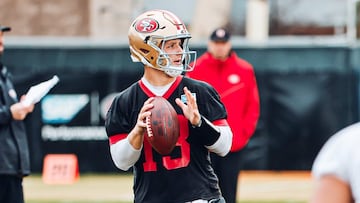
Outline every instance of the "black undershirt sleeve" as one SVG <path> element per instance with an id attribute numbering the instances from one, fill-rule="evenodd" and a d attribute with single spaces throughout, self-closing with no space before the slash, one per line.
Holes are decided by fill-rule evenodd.
<path id="1" fill-rule="evenodd" d="M 220 131 L 215 128 L 213 124 L 205 118 L 202 115 L 201 117 L 201 122 L 200 126 L 192 126 L 193 130 L 196 131 L 196 134 L 201 142 L 206 146 L 210 146 L 212 145 L 219 139 L 220 135 Z"/>

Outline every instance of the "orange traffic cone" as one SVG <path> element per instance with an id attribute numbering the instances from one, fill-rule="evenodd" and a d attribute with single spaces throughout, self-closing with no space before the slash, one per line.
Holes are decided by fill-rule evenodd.
<path id="1" fill-rule="evenodd" d="M 45 156 L 44 161 L 43 167 L 42 178 L 43 182 L 47 184 L 71 184 L 75 182 L 79 179 L 79 173 L 78 160 L 76 155 L 74 154 L 49 154 Z"/>

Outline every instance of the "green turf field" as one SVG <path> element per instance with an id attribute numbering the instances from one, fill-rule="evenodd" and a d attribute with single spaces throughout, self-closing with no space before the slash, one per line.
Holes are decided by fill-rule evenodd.
<path id="1" fill-rule="evenodd" d="M 123 201 L 96 201 L 92 202 L 86 201 L 60 201 L 62 200 L 56 201 L 40 201 L 32 200 L 34 201 L 29 201 L 26 203 L 133 203 L 130 201 L 125 202 Z M 305 201 L 239 201 L 239 203 L 305 203 Z"/>
<path id="2" fill-rule="evenodd" d="M 45 184 L 40 174 L 34 174 L 24 179 L 24 194 L 26 203 L 131 203 L 133 198 L 132 190 L 133 178 L 132 174 L 81 174 L 79 180 L 71 184 Z M 312 191 L 312 184 L 308 174 L 300 175 L 277 173 L 270 172 L 262 173 L 255 172 L 247 173 L 242 172 L 239 179 L 240 183 L 238 192 L 240 203 L 304 203 L 308 202 L 310 192 Z"/>

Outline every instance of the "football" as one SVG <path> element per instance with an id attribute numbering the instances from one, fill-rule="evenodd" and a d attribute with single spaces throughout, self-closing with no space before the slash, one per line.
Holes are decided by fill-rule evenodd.
<path id="1" fill-rule="evenodd" d="M 154 106 L 151 110 L 151 115 L 146 118 L 147 130 L 146 136 L 148 141 L 157 152 L 162 155 L 167 155 L 171 153 L 175 146 L 179 136 L 180 131 L 179 128 L 179 123 L 176 111 L 170 103 L 164 98 L 160 96 L 156 96 L 153 102 Z"/>

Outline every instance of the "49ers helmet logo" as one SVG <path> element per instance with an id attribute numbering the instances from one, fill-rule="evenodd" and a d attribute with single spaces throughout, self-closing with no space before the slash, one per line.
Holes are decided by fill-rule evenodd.
<path id="1" fill-rule="evenodd" d="M 156 31 L 159 27 L 159 25 L 157 21 L 151 18 L 145 18 L 140 20 L 135 23 L 135 29 L 139 32 L 146 33 L 150 33 Z"/>

